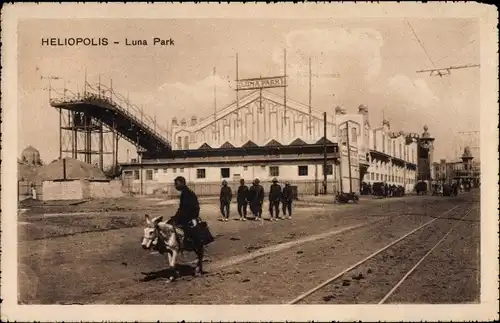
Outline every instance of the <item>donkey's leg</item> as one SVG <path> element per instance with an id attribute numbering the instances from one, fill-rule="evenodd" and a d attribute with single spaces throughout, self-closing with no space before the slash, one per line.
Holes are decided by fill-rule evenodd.
<path id="1" fill-rule="evenodd" d="M 195 274 L 203 275 L 203 265 L 204 249 L 203 245 L 199 245 L 195 250 L 195 251 L 197 258 L 197 266 L 195 270 Z"/>
<path id="2" fill-rule="evenodd" d="M 172 250 L 172 255 L 170 259 L 169 258 L 171 268 L 175 268 L 177 256 L 178 254 L 177 250 Z"/>

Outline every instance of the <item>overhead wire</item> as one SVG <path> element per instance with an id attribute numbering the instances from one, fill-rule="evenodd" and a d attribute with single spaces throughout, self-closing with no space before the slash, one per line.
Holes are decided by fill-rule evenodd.
<path id="1" fill-rule="evenodd" d="M 417 40 L 421 47 L 424 51 L 429 60 L 432 64 L 435 69 L 436 67 L 436 66 L 434 62 L 431 58 L 427 51 L 423 45 L 423 44 L 417 35 L 415 31 L 411 25 L 405 17 L 405 22 L 406 22 Z"/>
<path id="2" fill-rule="evenodd" d="M 436 61 L 436 63 L 438 63 L 443 60 L 450 57 L 452 55 L 463 50 L 470 44 L 476 41 L 474 40 L 469 41 L 465 46 L 464 46 L 460 48 L 453 51 L 444 57 Z"/>

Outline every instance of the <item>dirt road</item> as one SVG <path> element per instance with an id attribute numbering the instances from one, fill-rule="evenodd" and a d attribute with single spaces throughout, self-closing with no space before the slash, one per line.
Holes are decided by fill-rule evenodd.
<path id="1" fill-rule="evenodd" d="M 27 304 L 119 304 L 206 304 L 285 303 L 395 239 L 457 205 L 455 218 L 439 221 L 444 228 L 450 226 L 459 212 L 478 204 L 478 193 L 469 193 L 454 198 L 423 196 L 378 200 L 366 199 L 357 205 L 297 204 L 293 219 L 276 222 L 239 221 L 219 222 L 217 206 L 210 204 L 202 205 L 202 214 L 216 237 L 216 241 L 208 247 L 205 277 L 192 278 L 188 267 L 182 266 L 183 277 L 167 285 L 165 277 L 166 257 L 142 250 L 140 244 L 144 212 L 130 210 L 119 212 L 45 216 L 31 213 L 19 218 L 20 302 Z M 395 293 L 390 301 L 417 302 L 470 302 L 479 299 L 479 257 L 477 251 L 479 240 L 479 212 L 475 212 L 461 226 L 420 268 L 402 287 L 400 293 Z M 430 248 L 430 243 L 442 234 L 438 231 L 417 236 L 410 242 L 424 251 Z M 339 298 L 317 297 L 316 302 L 356 303 L 355 293 L 350 292 Z M 159 215 L 169 216 L 175 211 L 174 206 L 164 205 L 150 208 L 146 211 L 152 216 Z M 442 285 L 459 281 L 466 281 L 467 293 L 460 287 L 443 290 Z M 433 298 L 419 294 L 417 286 L 423 284 L 435 292 Z M 382 263 L 375 261 L 370 266 L 371 277 L 378 277 Z M 398 262 L 410 264 L 415 261 L 417 255 L 397 258 Z M 362 286 L 370 279 L 352 280 L 350 286 Z M 179 261 L 186 263 L 194 259 L 188 252 Z M 430 274 L 437 266 L 440 270 L 437 275 Z M 369 303 L 374 301 L 368 297 L 360 301 Z"/>

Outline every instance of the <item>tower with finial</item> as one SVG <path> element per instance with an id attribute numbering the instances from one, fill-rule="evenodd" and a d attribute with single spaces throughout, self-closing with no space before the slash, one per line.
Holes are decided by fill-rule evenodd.
<path id="1" fill-rule="evenodd" d="M 429 186 L 428 191 L 432 191 L 430 186 L 435 177 L 433 167 L 431 167 L 433 161 L 433 157 L 434 143 L 435 138 L 432 137 L 428 130 L 429 130 L 427 125 L 424 125 L 423 129 L 424 131 L 418 140 L 417 155 L 418 153 L 418 181 L 428 181 Z"/>
<path id="2" fill-rule="evenodd" d="M 464 148 L 464 151 L 461 157 L 464 167 L 465 170 L 468 174 L 472 169 L 472 160 L 475 158 L 472 155 L 470 147 L 468 147 L 468 146 Z"/>
<path id="3" fill-rule="evenodd" d="M 335 114 L 338 115 L 345 115 L 346 113 L 346 112 L 345 108 L 343 108 L 339 106 L 338 105 L 335 109 Z"/>

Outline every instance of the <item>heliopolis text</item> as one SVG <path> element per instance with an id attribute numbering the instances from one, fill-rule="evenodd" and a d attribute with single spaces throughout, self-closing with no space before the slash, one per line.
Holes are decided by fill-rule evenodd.
<path id="1" fill-rule="evenodd" d="M 41 46 L 108 46 L 109 41 L 108 38 L 104 38 L 82 37 L 71 37 L 67 38 L 41 38 Z"/>

